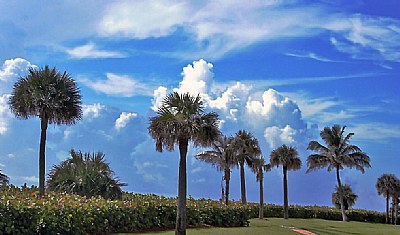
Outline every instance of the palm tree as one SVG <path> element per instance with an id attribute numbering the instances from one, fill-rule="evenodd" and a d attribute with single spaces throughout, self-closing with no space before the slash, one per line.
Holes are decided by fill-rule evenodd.
<path id="1" fill-rule="evenodd" d="M 383 174 L 382 176 L 377 179 L 376 188 L 378 192 L 379 195 L 383 195 L 386 199 L 386 223 L 388 224 L 390 223 L 389 218 L 389 201 L 391 196 L 393 192 L 394 187 L 398 178 L 393 174 Z"/>
<path id="2" fill-rule="evenodd" d="M 233 137 L 229 137 L 223 136 L 225 137 L 220 137 L 215 141 L 213 142 L 212 147 L 213 150 L 201 152 L 194 156 L 198 159 L 211 164 L 216 167 L 218 171 L 224 171 L 223 179 L 225 182 L 225 195 L 223 195 L 225 200 L 225 205 L 229 204 L 230 179 L 231 168 L 236 167 L 237 163 L 234 158 L 232 145 Z"/>
<path id="3" fill-rule="evenodd" d="M 358 197 L 352 190 L 349 184 L 344 184 L 342 189 L 344 202 L 345 210 L 347 210 L 352 207 L 355 203 Z M 341 208 L 340 199 L 340 190 L 336 185 L 335 190 L 335 191 L 336 192 L 332 193 L 332 203 L 335 207 L 339 209 Z"/>
<path id="4" fill-rule="evenodd" d="M 270 161 L 271 167 L 278 167 L 282 164 L 284 179 L 283 177 L 284 199 L 284 219 L 288 219 L 289 218 L 288 211 L 288 192 L 287 175 L 287 171 L 290 170 L 296 170 L 300 169 L 302 164 L 301 160 L 298 156 L 298 153 L 296 148 L 291 146 L 283 145 L 282 146 L 272 151 L 270 155 Z"/>
<path id="5" fill-rule="evenodd" d="M 340 178 L 340 170 L 344 169 L 344 167 L 355 168 L 363 173 L 365 172 L 364 167 L 370 168 L 370 157 L 357 146 L 348 144 L 354 133 L 344 134 L 346 126 L 335 125 L 331 128 L 326 126 L 320 133 L 321 138 L 325 142 L 326 146 L 323 145 L 316 141 L 311 141 L 306 149 L 318 152 L 307 157 L 307 162 L 308 168 L 307 173 L 313 170 L 321 169 L 327 167 L 328 171 L 336 170 L 336 176 L 339 189 L 342 189 L 342 184 Z M 345 211 L 343 194 L 340 190 L 340 200 L 342 217 L 343 221 L 349 221 Z"/>
<path id="6" fill-rule="evenodd" d="M 239 130 L 236 134 L 233 143 L 233 147 L 235 150 L 235 157 L 237 161 L 240 168 L 241 188 L 241 196 L 242 204 L 244 205 L 247 203 L 246 196 L 245 175 L 244 166 L 245 162 L 250 166 L 253 160 L 257 158 L 261 153 L 261 149 L 260 149 L 258 141 L 251 133 L 244 130 Z"/>
<path id="7" fill-rule="evenodd" d="M 101 152 L 93 153 L 84 153 L 71 150 L 71 158 L 68 159 L 62 162 L 58 165 L 54 165 L 49 173 L 49 177 L 47 182 L 47 186 L 49 190 L 57 192 L 65 192 L 67 193 L 90 197 L 99 195 L 107 199 L 122 199 L 122 191 L 121 187 L 128 185 L 124 183 L 120 183 L 118 178 L 114 177 L 114 173 L 110 168 L 109 163 L 105 162 L 105 154 Z"/>
<path id="8" fill-rule="evenodd" d="M 52 69 L 47 66 L 39 70 L 33 69 L 29 69 L 29 73 L 26 77 L 22 77 L 14 84 L 12 93 L 9 101 L 11 112 L 15 114 L 17 118 L 26 119 L 33 117 L 39 117 L 41 124 L 41 131 L 39 157 L 39 195 L 43 196 L 45 192 L 44 190 L 45 176 L 45 155 L 46 133 L 48 124 L 65 124 L 69 125 L 73 124 L 82 117 L 81 102 L 81 97 L 79 89 L 76 83 L 67 72 L 61 73 L 54 68 Z"/>
<path id="9" fill-rule="evenodd" d="M 264 205 L 264 189 L 263 185 L 264 173 L 265 170 L 267 172 L 271 170 L 271 165 L 269 164 L 265 164 L 265 159 L 262 157 L 258 158 L 260 159 L 254 159 L 250 168 L 252 172 L 256 174 L 256 181 L 259 182 L 259 188 L 260 194 L 259 199 L 260 197 L 259 210 L 259 219 L 263 219 L 264 217 L 264 211 L 263 213 Z"/>
<path id="10" fill-rule="evenodd" d="M 393 204 L 392 208 L 394 209 L 394 220 L 393 222 L 396 226 L 398 223 L 398 209 L 399 205 L 400 191 L 400 181 L 398 178 L 395 182 L 394 186 L 393 184 L 392 196 L 392 200 Z"/>
<path id="11" fill-rule="evenodd" d="M 186 164 L 186 157 L 188 149 L 188 145 L 189 141 L 193 142 L 194 146 L 198 146 L 207 147 L 212 146 L 213 143 L 221 134 L 218 128 L 218 116 L 215 112 L 205 113 L 203 103 L 199 94 L 195 97 L 188 93 L 182 94 L 175 92 L 168 95 L 163 101 L 157 112 L 157 116 L 150 118 L 149 132 L 156 141 L 156 150 L 160 152 L 165 148 L 172 152 L 176 143 L 179 147 L 180 156 L 179 169 L 177 217 L 176 224 L 176 234 L 181 235 L 186 233 L 186 193 L 187 189 Z"/>
<path id="12" fill-rule="evenodd" d="M 2 173 L 1 174 L 1 169 L 0 172 L 0 184 L 4 185 L 9 183 L 9 179 L 8 176 Z"/>

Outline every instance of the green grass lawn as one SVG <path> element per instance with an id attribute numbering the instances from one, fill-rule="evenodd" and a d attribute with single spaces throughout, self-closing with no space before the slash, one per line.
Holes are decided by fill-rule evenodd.
<path id="1" fill-rule="evenodd" d="M 292 231 L 287 228 L 292 226 L 300 229 L 304 229 L 317 234 L 338 235 L 346 234 L 351 235 L 393 235 L 400 234 L 400 226 L 355 222 L 346 223 L 338 221 L 332 221 L 317 219 L 292 219 L 286 220 L 278 218 L 271 218 L 264 220 L 254 219 L 250 220 L 250 227 L 230 228 L 217 228 L 195 229 L 188 229 L 187 235 L 207 234 L 214 235 L 256 235 L 260 234 L 283 235 L 299 235 L 299 233 Z M 147 235 L 173 235 L 175 231 L 163 231 L 161 232 L 144 233 Z"/>

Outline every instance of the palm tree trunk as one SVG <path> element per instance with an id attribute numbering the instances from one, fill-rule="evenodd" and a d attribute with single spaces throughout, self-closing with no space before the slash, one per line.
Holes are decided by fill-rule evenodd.
<path id="1" fill-rule="evenodd" d="M 389 193 L 387 190 L 386 203 L 386 224 L 389 224 L 390 223 L 389 218 L 389 204 L 390 196 L 389 198 Z"/>
<path id="2" fill-rule="evenodd" d="M 391 224 L 394 224 L 394 201 L 392 197 L 392 201 L 391 214 Z"/>
<path id="3" fill-rule="evenodd" d="M 241 185 L 241 196 L 242 204 L 245 205 L 246 205 L 247 202 L 246 197 L 246 192 L 245 179 L 244 162 L 240 162 L 240 169 Z"/>
<path id="4" fill-rule="evenodd" d="M 189 140 L 185 139 L 179 141 L 180 160 L 179 164 L 178 195 L 177 215 L 176 222 L 176 229 L 175 234 L 178 235 L 186 235 L 186 205 L 187 183 L 186 164 L 186 160 L 188 145 L 188 141 Z"/>
<path id="5" fill-rule="evenodd" d="M 225 204 L 228 205 L 229 203 L 229 198 L 230 182 L 230 169 L 225 169 L 225 180 L 226 184 L 225 191 Z"/>
<path id="6" fill-rule="evenodd" d="M 337 166 L 336 170 L 336 174 L 338 183 L 339 191 L 339 195 L 340 203 L 341 207 L 342 219 L 344 222 L 348 222 L 349 220 L 346 214 L 344 204 L 343 191 L 341 182 L 339 173 L 339 169 Z"/>
<path id="7" fill-rule="evenodd" d="M 40 197 L 44 196 L 45 192 L 45 187 L 44 189 L 45 181 L 45 150 L 46 138 L 46 134 L 48 123 L 48 122 L 47 118 L 42 116 L 40 119 L 41 119 L 41 134 L 40 141 L 39 160 L 39 195 Z"/>
<path id="8" fill-rule="evenodd" d="M 283 179 L 284 195 L 284 219 L 288 219 L 289 218 L 288 211 L 288 193 L 287 176 L 287 166 L 283 166 L 283 174 L 284 178 Z"/>
<path id="9" fill-rule="evenodd" d="M 259 207 L 260 205 L 259 212 L 259 219 L 263 219 L 264 218 L 263 214 L 264 204 L 264 196 L 263 181 L 263 177 L 262 166 L 260 166 L 259 173 L 260 177 L 259 181 L 260 185 L 260 203 Z"/>
<path id="10" fill-rule="evenodd" d="M 394 209 L 395 211 L 395 220 L 394 224 L 397 225 L 398 223 L 398 206 L 399 202 L 398 197 L 395 201 Z"/>

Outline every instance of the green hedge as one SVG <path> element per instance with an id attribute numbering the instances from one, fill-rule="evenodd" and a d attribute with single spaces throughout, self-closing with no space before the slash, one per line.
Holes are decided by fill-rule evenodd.
<path id="1" fill-rule="evenodd" d="M 303 206 L 291 205 L 289 208 L 289 218 L 316 218 L 328 220 L 335 220 L 340 221 L 342 220 L 341 211 L 338 209 L 332 207 L 314 206 Z M 365 210 L 355 210 L 351 209 L 346 211 L 348 218 L 352 221 L 368 222 L 379 223 L 385 223 L 385 214 L 380 212 Z M 269 204 L 264 206 L 264 217 L 275 217 L 279 218 L 283 217 L 283 207 L 277 205 Z M 258 213 L 259 207 L 255 204 L 251 204 L 248 208 L 248 213 L 249 217 L 254 218 L 258 217 Z"/>
<path id="2" fill-rule="evenodd" d="M 106 200 L 100 197 L 94 198 L 88 198 L 75 195 L 48 193 L 43 199 L 38 197 L 36 188 L 30 188 L 2 187 L 0 191 L 0 234 L 92 234 L 139 231 L 149 229 L 175 228 L 176 212 L 176 198 L 168 198 L 155 195 L 125 194 L 124 200 L 118 201 Z M 195 200 L 189 196 L 187 210 L 187 226 L 201 226 L 205 225 L 216 226 L 248 226 L 248 216 L 246 208 L 235 205 L 223 208 L 219 202 L 207 199 Z"/>

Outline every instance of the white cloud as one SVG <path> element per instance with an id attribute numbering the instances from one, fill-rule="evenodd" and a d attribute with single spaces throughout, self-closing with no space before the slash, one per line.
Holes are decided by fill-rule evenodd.
<path id="1" fill-rule="evenodd" d="M 28 182 L 31 183 L 37 183 L 39 182 L 39 178 L 35 176 L 25 176 L 21 178 L 23 179 L 23 180 Z"/>
<path id="2" fill-rule="evenodd" d="M 334 60 L 320 56 L 314 53 L 310 52 L 308 53 L 285 53 L 285 55 L 294 57 L 303 58 L 313 59 L 318 61 L 325 62 L 330 62 L 337 63 L 342 61 L 340 61 Z"/>
<path id="3" fill-rule="evenodd" d="M 264 132 L 264 137 L 268 143 L 270 147 L 271 150 L 276 148 L 284 144 L 291 144 L 295 141 L 294 137 L 297 133 L 297 131 L 292 128 L 288 125 L 281 129 L 279 127 L 275 126 L 271 127 L 267 127 Z"/>
<path id="4" fill-rule="evenodd" d="M 5 93 L 11 93 L 12 86 L 13 84 L 17 79 L 17 78 L 26 76 L 28 73 L 29 68 L 37 68 L 37 66 L 32 64 L 28 61 L 24 59 L 20 58 L 17 58 L 13 59 L 5 60 L 0 71 L 0 94 L 4 92 Z"/>
<path id="5" fill-rule="evenodd" d="M 93 103 L 95 104 L 87 105 L 83 104 L 82 106 L 83 118 L 87 118 L 90 121 L 94 119 L 99 117 L 101 112 L 105 109 L 105 106 L 100 104 L 101 103 Z"/>
<path id="6" fill-rule="evenodd" d="M 120 129 L 125 127 L 133 118 L 137 117 L 137 114 L 135 113 L 122 112 L 119 117 L 115 122 L 115 129 L 120 130 Z"/>
<path id="7" fill-rule="evenodd" d="M 107 80 L 102 80 L 92 81 L 86 78 L 80 79 L 84 84 L 94 90 L 111 96 L 132 97 L 138 95 L 144 95 L 151 96 L 151 90 L 145 84 L 135 80 L 125 75 L 118 75 L 111 73 L 106 74 Z"/>
<path id="8" fill-rule="evenodd" d="M 183 76 L 183 80 L 179 84 L 179 88 L 173 90 L 180 93 L 185 93 L 187 92 L 195 96 L 199 94 L 206 94 L 208 91 L 208 87 L 210 84 L 211 80 L 214 76 L 212 71 L 213 65 L 209 63 L 202 59 L 198 61 L 194 61 L 192 65 L 190 64 L 183 68 L 183 72 L 180 74 Z"/>
<path id="9" fill-rule="evenodd" d="M 158 109 L 161 105 L 164 99 L 167 95 L 167 88 L 162 86 L 159 86 L 155 91 L 154 89 L 152 102 L 153 106 L 150 108 L 154 111 L 157 111 Z"/>
<path id="10" fill-rule="evenodd" d="M 130 1 L 114 2 L 110 4 L 98 26 L 97 31 L 101 36 L 110 37 L 114 36 L 141 39 L 155 37 L 165 37 L 174 34 L 178 29 L 182 29 L 195 42 L 189 50 L 179 51 L 172 54 L 189 58 L 197 57 L 218 58 L 230 52 L 239 50 L 253 44 L 260 42 L 271 42 L 284 38 L 309 37 L 328 31 L 336 38 L 340 38 L 342 45 L 335 45 L 338 50 L 350 54 L 358 52 L 352 56 L 357 58 L 369 56 L 371 60 L 374 53 L 379 55 L 382 59 L 392 61 L 399 61 L 400 57 L 399 46 L 400 29 L 398 20 L 388 18 L 369 16 L 359 14 L 353 15 L 335 12 L 326 5 L 306 5 L 291 1 L 254 1 L 250 2 L 236 1 L 205 1 L 191 4 L 166 0 L 168 1 Z M 310 53 L 306 57 L 326 62 L 335 62 L 329 59 Z"/>
<path id="11" fill-rule="evenodd" d="M 376 141 L 382 141 L 386 140 L 390 138 L 400 138 L 400 126 L 395 124 L 391 124 L 375 122 L 370 122 L 372 123 L 365 123 L 357 124 L 350 126 L 346 129 L 350 132 L 356 133 L 355 134 L 353 138 L 365 140 Z"/>
<path id="12" fill-rule="evenodd" d="M 72 49 L 67 49 L 66 51 L 68 55 L 72 58 L 76 59 L 91 58 L 122 58 L 127 57 L 122 53 L 114 51 L 101 50 L 97 49 L 95 44 L 91 42 L 85 45 L 79 46 Z"/>
<path id="13" fill-rule="evenodd" d="M 190 12 L 186 11 L 189 4 L 175 1 L 157 1 L 151 0 L 149 1 L 121 1 L 110 4 L 98 26 L 98 31 L 101 36 L 119 36 L 140 39 L 152 37 L 160 37 L 169 35 L 174 32 L 177 27 L 181 25 L 190 18 Z"/>
<path id="14" fill-rule="evenodd" d="M 8 104 L 8 102 L 10 95 L 6 94 L 2 95 L 0 95 L 0 135 L 2 135 L 6 133 L 8 129 L 9 122 L 12 117 Z"/>

